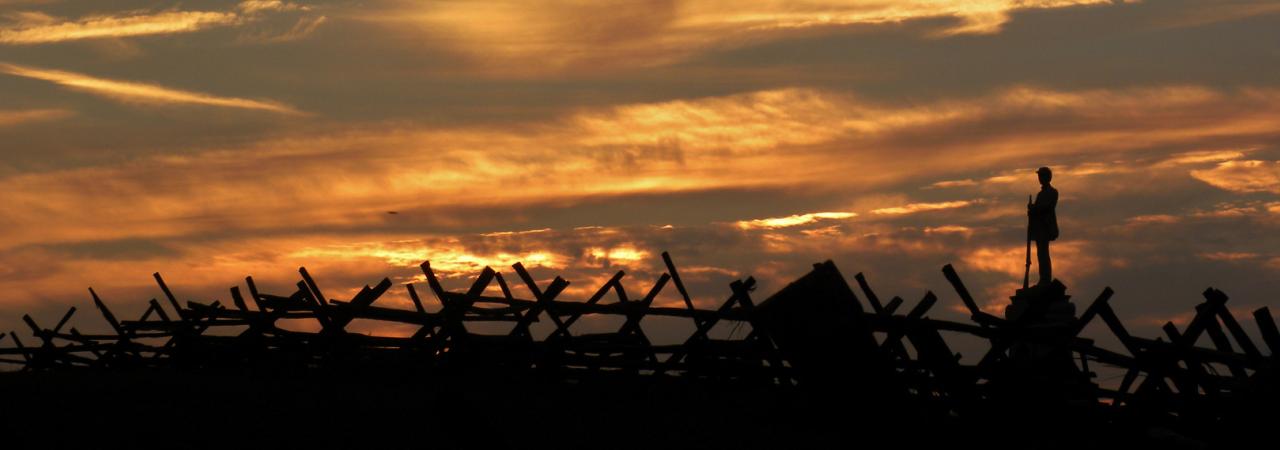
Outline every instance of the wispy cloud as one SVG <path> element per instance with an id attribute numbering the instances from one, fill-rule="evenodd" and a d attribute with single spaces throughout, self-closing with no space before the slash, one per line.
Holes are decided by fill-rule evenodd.
<path id="1" fill-rule="evenodd" d="M 1242 2 L 1238 4 L 1226 3 L 1205 3 L 1193 2 L 1192 6 L 1175 14 L 1155 20 L 1154 25 L 1158 28 L 1167 29 L 1202 26 L 1222 22 L 1234 21 L 1254 17 L 1280 13 L 1280 4 L 1265 2 Z"/>
<path id="2" fill-rule="evenodd" d="M 701 51 L 789 37 L 822 28 L 893 25 L 911 21 L 933 19 L 955 19 L 927 32 L 930 37 L 998 33 L 1017 11 L 1111 4 L 1111 0 L 909 0 L 888 2 L 876 0 L 821 0 L 804 2 L 703 0 L 668 2 L 552 0 L 532 9 L 525 1 L 503 0 L 483 2 L 426 3 L 400 0 L 393 9 L 367 13 L 367 17 L 432 34 L 454 50 L 477 56 L 474 62 L 486 66 L 482 69 L 506 75 L 524 75 L 572 70 L 595 70 L 662 65 L 683 60 Z M 509 67 L 520 67 L 518 74 Z"/>
<path id="3" fill-rule="evenodd" d="M 1030 159 L 1071 158 L 1114 160 L 1148 153 L 1153 147 L 1204 148 L 1204 140 L 1231 136 L 1245 148 L 1280 133 L 1280 97 L 1241 96 L 1200 87 L 1066 91 L 1020 88 L 967 99 L 908 105 L 871 102 L 844 93 L 807 89 L 785 89 L 697 99 L 581 109 L 570 114 L 513 127 L 366 125 L 285 134 L 256 142 L 83 169 L 55 171 L 0 180 L 0 204 L 39 204 L 40 208 L 14 208 L 6 218 L 17 231 L 0 238 L 9 242 L 188 234 L 206 230 L 295 228 L 302 225 L 380 227 L 392 223 L 442 227 L 477 223 L 460 212 L 528 205 L 566 205 L 632 195 L 692 194 L 730 190 L 843 191 L 855 196 L 902 183 L 921 183 L 1003 172 Z M 867 216 L 897 220 L 902 215 L 970 206 L 973 200 L 908 200 L 864 202 L 830 212 L 880 210 Z M 246 215 L 241 211 L 245 197 L 273 215 Z M 992 213 L 1021 215 L 1017 203 L 1008 208 L 993 200 Z M 131 220 L 101 222 L 121 210 L 131 210 Z M 1034 184 L 1032 168 L 1009 179 Z M 1098 166 L 1081 163 L 1077 165 L 1079 174 L 1096 173 Z M 794 220 L 837 220 L 799 214 Z M 737 220 L 753 216 L 722 216 L 708 220 Z M 1187 179 L 1182 167 L 1167 170 Z M 92 190 L 82 185 L 86 179 L 97 180 Z M 493 227 L 521 227 L 521 223 L 502 223 Z M 238 179 L 254 179 L 255 183 L 231 183 Z"/>
<path id="4" fill-rule="evenodd" d="M 241 16 L 233 12 L 199 11 L 166 11 L 155 13 L 137 13 L 115 16 L 93 16 L 67 21 L 46 16 L 41 21 L 29 16 L 14 25 L 0 29 L 0 43 L 26 45 L 101 38 L 113 38 L 190 32 L 237 23 Z"/>
<path id="5" fill-rule="evenodd" d="M 273 101 L 219 96 L 210 94 L 174 89 L 156 85 L 125 81 L 112 80 L 71 72 L 30 67 L 4 63 L 0 63 L 0 72 L 22 77 L 47 81 L 76 90 L 128 103 L 155 104 L 189 104 L 258 110 L 289 114 L 303 114 L 289 105 Z"/>
<path id="6" fill-rule="evenodd" d="M 1169 156 L 1163 160 L 1155 164 L 1155 167 L 1166 167 L 1184 165 L 1190 165 L 1210 163 L 1216 163 L 1245 158 L 1246 154 L 1255 149 L 1245 149 L 1243 150 L 1209 150 L 1179 153 Z"/>
<path id="7" fill-rule="evenodd" d="M 819 212 L 779 217 L 749 220 L 735 222 L 736 226 L 744 230 L 755 229 L 773 229 L 791 227 L 814 223 L 826 219 L 846 219 L 856 217 L 857 213 L 847 212 Z"/>
<path id="8" fill-rule="evenodd" d="M 1260 258 L 1263 255 L 1253 252 L 1235 252 L 1218 251 L 1214 252 L 1209 252 L 1201 253 L 1197 255 L 1204 259 L 1212 261 L 1241 261 L 1252 260 Z"/>
<path id="9" fill-rule="evenodd" d="M 241 35 L 237 40 L 244 43 L 270 43 L 291 42 L 301 40 L 311 36 L 322 25 L 328 21 L 327 16 L 319 16 L 317 17 L 305 17 L 299 18 L 291 28 L 282 32 L 266 32 L 246 33 Z"/>
<path id="10" fill-rule="evenodd" d="M 1211 185 L 1225 190 L 1244 193 L 1263 192 L 1280 193 L 1280 161 L 1241 160 L 1221 162 L 1214 168 L 1190 171 L 1193 177 Z"/>
<path id="11" fill-rule="evenodd" d="M 958 234 L 968 236 L 972 235 L 975 230 L 969 227 L 956 225 L 942 225 L 944 226 L 932 227 L 925 227 L 923 230 L 925 234 Z"/>
<path id="12" fill-rule="evenodd" d="M 278 0 L 246 0 L 241 2 L 237 5 L 237 9 L 247 14 L 251 14 L 269 11 L 303 11 L 310 10 L 310 7 L 296 3 Z"/>
<path id="13" fill-rule="evenodd" d="M 261 18 L 263 14 L 311 10 L 306 5 L 275 0 L 250 0 L 239 3 L 234 10 L 222 11 L 182 11 L 178 10 L 156 11 L 131 11 L 114 14 L 91 15 L 74 19 L 65 19 L 37 12 L 21 12 L 8 14 L 11 23 L 0 27 L 0 44 L 21 45 L 30 45 L 93 39 L 117 38 L 194 32 L 214 28 L 238 25 Z M 307 34 L 325 20 L 321 18 L 305 18 L 289 34 L 296 39 Z"/>
<path id="14" fill-rule="evenodd" d="M 929 203 L 912 203 L 907 205 L 896 207 L 879 208 L 871 211 L 872 214 L 881 215 L 900 215 L 911 214 L 919 212 L 943 210 L 960 208 L 969 206 L 979 202 L 975 201 L 966 200 L 962 201 L 935 202 Z"/>
<path id="15" fill-rule="evenodd" d="M 1162 224 L 1172 224 L 1177 223 L 1180 221 L 1179 217 L 1168 214 L 1152 214 L 1148 215 L 1142 215 L 1131 217 L 1126 220 L 1126 224 L 1135 225 Z"/>
<path id="16" fill-rule="evenodd" d="M 30 110 L 0 110 L 0 127 L 35 122 L 55 120 L 72 116 L 75 112 L 65 109 L 34 109 Z"/>
<path id="17" fill-rule="evenodd" d="M 1022 10 L 1059 8 L 1112 3 L 1108 0 L 985 0 L 981 1 L 963 0 L 913 0 L 890 2 L 858 0 L 844 0 L 811 2 L 799 7 L 783 2 L 770 2 L 744 6 L 737 2 L 714 0 L 693 2 L 690 14 L 683 20 L 686 26 L 705 26 L 713 28 L 735 25 L 752 30 L 784 29 L 847 25 L 896 23 L 912 20 L 935 18 L 956 18 L 960 24 L 935 32 L 940 36 L 967 34 L 988 34 L 998 32 L 1010 19 L 1010 14 Z"/>
<path id="18" fill-rule="evenodd" d="M 925 188 L 944 188 L 967 187 L 976 186 L 980 184 L 978 181 L 971 179 L 963 179 L 959 180 L 947 180 L 935 182 Z"/>

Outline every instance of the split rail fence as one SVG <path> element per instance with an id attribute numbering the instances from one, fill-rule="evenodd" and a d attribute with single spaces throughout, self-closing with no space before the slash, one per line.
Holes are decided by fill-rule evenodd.
<path id="1" fill-rule="evenodd" d="M 854 277 L 865 304 L 828 260 L 772 298 L 758 304 L 753 299 L 754 278 L 731 282 L 727 298 L 715 310 L 696 307 L 669 255 L 662 255 L 667 270 L 638 298 L 623 289 L 624 271 L 619 271 L 583 301 L 561 298 L 569 282 L 559 277 L 541 286 L 519 262 L 511 268 L 533 297 L 517 299 L 504 275 L 486 267 L 464 293 L 445 290 L 428 262 L 421 265 L 427 286 L 440 306 L 429 311 L 416 285 L 405 285 L 414 310 L 374 305 L 394 286 L 390 278 L 366 287 L 348 301 L 328 299 L 304 267 L 294 292 L 282 296 L 261 292 L 251 277 L 229 291 L 230 303 L 180 302 L 158 273 L 154 276 L 166 298 L 152 301 L 138 320 L 121 320 L 91 288 L 94 305 L 111 329 L 107 334 L 84 333 L 69 324 L 77 309 L 72 307 L 50 327 L 24 315 L 30 334 L 0 334 L 0 361 L 27 371 L 103 370 L 172 367 L 196 370 L 221 367 L 300 368 L 312 369 L 350 365 L 381 365 L 429 370 L 499 370 L 542 374 L 562 380 L 588 380 L 603 377 L 706 379 L 789 389 L 804 388 L 813 367 L 886 368 L 906 394 L 946 409 L 958 409 L 993 396 L 989 388 L 1027 343 L 1069 351 L 1073 372 L 1092 380 L 1101 366 L 1124 371 L 1118 387 L 1094 387 L 1091 398 L 1100 407 L 1214 420 L 1229 415 L 1233 406 L 1259 393 L 1276 393 L 1280 334 L 1268 307 L 1252 312 L 1262 342 L 1256 342 L 1227 307 L 1228 295 L 1210 287 L 1187 326 L 1163 325 L 1165 336 L 1152 339 L 1131 335 L 1110 305 L 1114 291 L 1105 288 L 1074 320 L 1051 323 L 1006 319 L 983 312 L 950 264 L 942 271 L 971 315 L 970 323 L 928 318 L 939 299 L 930 291 L 912 305 L 898 296 L 882 302 L 861 272 Z M 692 320 L 695 331 L 679 345 L 654 345 L 641 323 L 657 315 Z M 821 311 L 806 309 L 811 301 L 851 315 L 837 335 L 868 344 L 864 347 L 840 342 L 814 342 L 804 327 L 824 325 Z M 965 333 L 986 343 L 985 355 L 975 364 L 963 364 L 942 334 Z M 355 319 L 417 327 L 405 337 L 373 336 L 347 331 Z M 589 315 L 614 316 L 623 322 L 614 332 L 578 333 L 573 326 Z M 1079 334 L 1099 319 L 1121 344 L 1121 349 L 1104 349 Z M 749 325 L 750 331 L 740 338 L 714 339 L 710 330 L 720 324 Z M 655 297 L 673 285 L 684 307 L 655 307 Z M 510 332 L 498 335 L 472 330 L 486 321 L 510 323 Z M 812 348 L 821 348 L 828 358 L 861 358 L 841 365 L 815 363 Z M 281 321 L 313 321 L 318 331 L 293 331 L 281 326 Z M 539 339 L 531 327 L 548 320 L 555 330 Z M 486 289 L 496 283 L 503 295 L 485 295 Z M 851 348 L 833 355 L 830 348 Z"/>

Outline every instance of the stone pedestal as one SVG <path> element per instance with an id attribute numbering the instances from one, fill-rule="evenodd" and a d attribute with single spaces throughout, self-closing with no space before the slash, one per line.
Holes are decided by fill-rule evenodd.
<path id="1" fill-rule="evenodd" d="M 1001 410 L 997 414 L 1014 427 L 1026 442 L 1044 448 L 1059 448 L 1056 444 L 1071 442 L 1071 436 L 1056 434 L 1084 424 L 1072 423 L 1083 417 L 1091 417 L 1098 407 L 1096 385 L 1078 366 L 1071 348 L 1077 322 L 1076 312 L 1064 285 L 1056 279 L 1052 283 L 1017 290 L 1005 312 L 1008 350 L 1004 358 L 993 367 L 989 387 L 993 402 Z"/>
<path id="2" fill-rule="evenodd" d="M 1010 297 L 1011 303 L 1005 310 L 1005 318 L 1009 320 L 1042 324 L 1073 322 L 1076 318 L 1076 309 L 1074 304 L 1070 303 L 1070 296 L 1065 294 L 1066 288 L 1059 280 L 1055 279 L 1048 285 L 1037 285 L 1017 290 L 1014 296 Z"/>
<path id="3" fill-rule="evenodd" d="M 1056 279 L 1050 284 L 1033 286 L 1017 290 L 1005 312 L 1005 318 L 1021 331 L 1019 338 L 1010 345 L 1007 369 L 1019 372 L 1025 376 L 1059 378 L 1078 371 L 1073 363 L 1070 342 L 1073 335 L 1073 326 L 1077 320 L 1075 305 L 1070 302 L 1064 285 Z"/>

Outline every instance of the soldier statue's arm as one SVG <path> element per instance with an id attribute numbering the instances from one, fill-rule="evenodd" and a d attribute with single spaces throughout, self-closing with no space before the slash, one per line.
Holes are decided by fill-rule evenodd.
<path id="1" fill-rule="evenodd" d="M 1036 196 L 1034 203 L 1029 206 L 1028 214 L 1034 216 L 1045 214 L 1054 210 L 1056 206 L 1058 196 L 1056 189 L 1046 189 L 1039 192 Z"/>

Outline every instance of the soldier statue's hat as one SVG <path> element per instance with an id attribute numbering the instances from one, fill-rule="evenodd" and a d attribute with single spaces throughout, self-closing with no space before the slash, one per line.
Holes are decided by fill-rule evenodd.
<path id="1" fill-rule="evenodd" d="M 1036 173 L 1052 173 L 1052 171 L 1047 167 L 1041 167 L 1036 170 Z"/>

